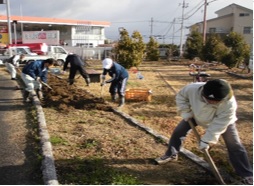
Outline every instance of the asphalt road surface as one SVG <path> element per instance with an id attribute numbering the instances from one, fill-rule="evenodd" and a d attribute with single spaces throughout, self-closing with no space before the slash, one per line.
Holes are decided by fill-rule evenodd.
<path id="1" fill-rule="evenodd" d="M 29 114 L 28 110 L 32 107 L 33 104 L 23 103 L 22 94 L 22 90 L 16 90 L 15 88 L 22 80 L 11 80 L 11 77 L 6 70 L 5 66 L 0 66 L 0 185 L 39 185 L 43 184 L 40 171 L 40 160 L 38 154 L 38 144 L 34 138 L 34 128 L 29 120 Z"/>

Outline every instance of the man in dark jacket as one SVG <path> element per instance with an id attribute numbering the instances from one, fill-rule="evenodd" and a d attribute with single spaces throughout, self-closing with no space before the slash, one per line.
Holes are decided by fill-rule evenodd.
<path id="1" fill-rule="evenodd" d="M 79 71 L 80 75 L 85 79 L 87 86 L 89 86 L 90 80 L 89 76 L 85 70 L 84 67 L 84 63 L 80 57 L 81 56 L 79 56 L 75 54 L 71 54 L 69 55 L 68 55 L 65 61 L 64 68 L 63 66 L 63 71 L 66 71 L 68 64 L 70 63 L 69 81 L 70 86 L 71 85 L 74 83 L 74 79 L 77 71 Z"/>
<path id="2" fill-rule="evenodd" d="M 43 60 L 37 60 L 33 62 L 29 63 L 23 67 L 21 75 L 22 80 L 23 80 L 26 85 L 26 88 L 24 94 L 24 101 L 26 102 L 29 96 L 30 100 L 31 100 L 32 93 L 35 89 L 36 91 L 36 93 L 40 100 L 42 97 L 41 89 L 42 87 L 41 81 L 45 83 L 47 83 L 47 76 L 48 68 L 54 64 L 54 59 L 50 58 L 49 59 Z"/>
<path id="3" fill-rule="evenodd" d="M 125 101 L 125 94 L 126 86 L 129 76 L 128 72 L 127 71 L 124 67 L 119 64 L 115 62 L 110 58 L 106 58 L 102 61 L 103 69 L 102 78 L 102 82 L 101 86 L 103 86 L 107 83 L 111 83 L 111 85 L 109 89 L 109 91 L 111 95 L 112 101 L 115 101 L 116 99 L 116 93 L 118 93 L 120 99 L 119 106 L 120 107 L 124 105 Z M 105 77 L 107 73 L 111 76 L 111 79 L 105 81 Z"/>

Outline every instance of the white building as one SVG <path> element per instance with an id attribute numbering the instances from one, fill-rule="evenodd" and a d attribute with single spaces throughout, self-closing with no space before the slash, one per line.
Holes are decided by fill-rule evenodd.
<path id="1" fill-rule="evenodd" d="M 211 19 L 207 20 L 206 32 L 206 36 L 212 33 L 215 33 L 226 36 L 230 31 L 236 32 L 242 35 L 247 43 L 252 46 L 253 44 L 253 10 L 244 7 L 236 4 L 232 4 L 219 10 L 215 12 L 218 16 L 218 17 Z M 199 22 L 191 26 L 191 31 L 195 30 L 203 34 L 203 22 Z"/>
<path id="2" fill-rule="evenodd" d="M 22 42 L 21 40 L 23 31 L 38 31 L 45 30 L 43 31 L 52 30 L 60 30 L 60 37 L 59 44 L 65 44 L 69 46 L 78 46 L 91 47 L 95 47 L 100 44 L 104 44 L 106 39 L 105 32 L 105 28 L 110 26 L 110 22 L 101 21 L 79 20 L 62 19 L 54 18 L 35 17 L 21 16 L 11 16 L 12 30 L 12 39 L 16 37 L 18 43 Z M 9 42 L 8 38 L 7 19 L 7 15 L 0 15 L 0 42 L 4 44 L 8 44 Z M 12 24 L 16 23 L 16 25 Z"/>

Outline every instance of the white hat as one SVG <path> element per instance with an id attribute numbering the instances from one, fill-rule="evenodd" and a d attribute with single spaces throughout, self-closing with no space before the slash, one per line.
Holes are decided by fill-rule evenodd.
<path id="1" fill-rule="evenodd" d="M 103 68 L 108 69 L 110 69 L 113 63 L 112 59 L 108 58 L 104 59 L 102 62 Z"/>

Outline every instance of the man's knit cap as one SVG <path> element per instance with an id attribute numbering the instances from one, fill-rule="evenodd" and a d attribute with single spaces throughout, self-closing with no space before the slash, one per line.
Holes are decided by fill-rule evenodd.
<path id="1" fill-rule="evenodd" d="M 230 92 L 231 87 L 230 86 L 225 80 L 221 79 L 213 79 L 215 80 L 211 80 L 206 83 L 203 88 L 203 95 L 206 99 L 220 101 L 226 97 Z"/>

